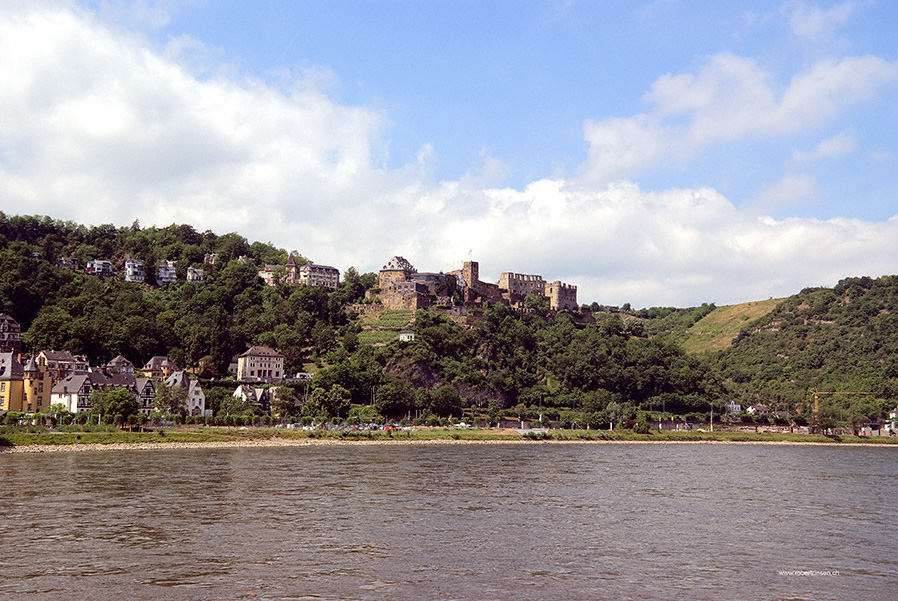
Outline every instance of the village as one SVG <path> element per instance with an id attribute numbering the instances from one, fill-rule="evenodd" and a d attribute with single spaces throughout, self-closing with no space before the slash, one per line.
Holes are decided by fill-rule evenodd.
<path id="1" fill-rule="evenodd" d="M 0 313 L 0 416 L 6 412 L 41 413 L 53 406 L 73 414 L 88 413 L 92 406 L 91 395 L 94 391 L 125 390 L 136 397 L 140 415 L 148 416 L 157 410 L 155 400 L 160 389 L 181 389 L 184 393 L 183 415 L 196 418 L 211 418 L 213 411 L 206 406 L 206 396 L 197 377 L 165 356 L 151 356 L 141 367 L 120 354 L 104 364 L 91 366 L 87 357 L 64 350 L 42 349 L 27 354 L 22 352 L 21 325 L 10 315 Z M 579 311 L 575 286 L 556 281 L 548 283 L 541 276 L 503 272 L 497 284 L 480 281 L 478 262 L 466 261 L 461 269 L 444 273 L 419 272 L 403 257 L 395 256 L 379 271 L 379 287 L 366 292 L 368 310 L 426 309 L 454 307 L 456 312 L 465 312 L 467 308 L 485 303 L 500 303 L 521 309 L 529 294 L 544 299 L 553 310 Z M 255 345 L 232 359 L 228 372 L 235 384 L 234 396 L 254 406 L 261 413 L 268 413 L 277 389 L 272 384 L 309 381 L 311 373 L 286 373 L 283 354 L 266 346 Z M 339 286 L 339 270 L 330 266 L 297 262 L 291 253 L 285 265 L 266 265 L 258 271 L 259 278 L 267 285 L 322 286 L 332 290 Z M 117 277 L 136 285 L 148 285 L 143 261 L 127 257 L 118 273 L 109 260 L 91 260 L 84 265 L 83 274 L 96 277 Z M 155 284 L 161 287 L 177 282 L 177 262 L 165 260 L 159 264 Z M 192 266 L 186 272 L 186 282 L 203 284 L 204 269 Z M 57 268 L 79 270 L 78 260 L 63 256 L 57 262 Z M 413 331 L 405 329 L 397 333 L 397 339 L 408 342 L 414 339 Z M 216 254 L 206 254 L 204 263 L 215 266 Z M 248 257 L 239 257 L 237 261 L 252 262 Z"/>

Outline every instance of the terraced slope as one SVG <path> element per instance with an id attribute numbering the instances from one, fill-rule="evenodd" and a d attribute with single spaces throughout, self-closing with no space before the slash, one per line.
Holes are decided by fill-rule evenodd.
<path id="1" fill-rule="evenodd" d="M 360 319 L 363 331 L 358 336 L 360 344 L 367 344 L 371 345 L 384 344 L 398 338 L 399 333 L 402 329 L 410 326 L 414 320 L 414 312 L 410 310 L 387 310 L 363 314 Z"/>

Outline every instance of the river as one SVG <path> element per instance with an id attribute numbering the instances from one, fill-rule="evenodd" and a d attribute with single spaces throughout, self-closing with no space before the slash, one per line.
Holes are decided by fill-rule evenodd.
<path id="1" fill-rule="evenodd" d="M 395 444 L 209 449 L 115 450 L 78 453 L 0 454 L 0 545 L 0 599 L 158 600 L 378 599 L 543 600 L 649 599 L 706 600 L 898 599 L 898 447 L 737 444 L 533 444 Z"/>

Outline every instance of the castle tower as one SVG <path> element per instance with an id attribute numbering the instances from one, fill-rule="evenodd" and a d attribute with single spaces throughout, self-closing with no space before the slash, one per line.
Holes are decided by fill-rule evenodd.
<path id="1" fill-rule="evenodd" d="M 22 410 L 34 412 L 39 412 L 49 407 L 52 387 L 52 381 L 49 372 L 41 368 L 33 356 L 32 356 L 26 364 L 23 371 L 24 379 L 25 405 Z"/>
<path id="2" fill-rule="evenodd" d="M 479 263 L 475 261 L 467 261 L 463 263 L 462 275 L 464 280 L 468 287 L 475 291 L 479 282 Z"/>

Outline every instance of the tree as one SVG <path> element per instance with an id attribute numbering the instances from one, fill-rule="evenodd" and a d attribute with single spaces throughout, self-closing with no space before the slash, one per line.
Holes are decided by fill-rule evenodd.
<path id="1" fill-rule="evenodd" d="M 451 415 L 461 415 L 462 399 L 454 387 L 448 384 L 440 387 L 433 391 L 429 408 L 434 414 L 445 417 Z"/>
<path id="2" fill-rule="evenodd" d="M 524 300 L 524 308 L 540 315 L 544 315 L 550 310 L 550 304 L 547 299 L 540 295 L 532 294 L 528 294 Z"/>
<path id="3" fill-rule="evenodd" d="M 52 417 L 54 424 L 69 422 L 74 416 L 74 414 L 68 411 L 64 404 L 59 403 L 55 403 L 46 408 L 46 414 Z"/>
<path id="4" fill-rule="evenodd" d="M 221 399 L 218 414 L 231 415 L 236 415 L 251 414 L 255 412 L 256 406 L 249 401 L 240 396 L 226 395 Z"/>
<path id="5" fill-rule="evenodd" d="M 114 415 L 118 423 L 123 423 L 140 411 L 136 395 L 124 388 L 114 388 L 112 389 L 94 389 L 90 396 L 91 414 L 102 416 L 108 424 Z"/>
<path id="6" fill-rule="evenodd" d="M 345 417 L 351 405 L 349 391 L 338 384 L 334 384 L 328 389 L 316 388 L 309 399 L 303 406 L 302 411 L 302 415 L 319 419 L 326 419 L 330 417 Z"/>
<path id="7" fill-rule="evenodd" d="M 387 382 L 378 387 L 376 392 L 374 405 L 379 413 L 386 416 L 404 415 L 409 410 L 414 407 L 414 396 L 410 387 L 406 382 L 397 378 L 390 378 Z"/>
<path id="8" fill-rule="evenodd" d="M 176 385 L 171 387 L 166 386 L 163 382 L 156 389 L 154 400 L 154 408 L 162 414 L 177 415 L 182 415 L 186 413 L 186 408 L 188 396 L 188 391 L 180 386 Z"/>
<path id="9" fill-rule="evenodd" d="M 270 410 L 272 414 L 282 417 L 292 414 L 295 410 L 295 396 L 292 388 L 285 386 L 279 386 L 270 390 L 273 393 L 270 404 Z"/>

